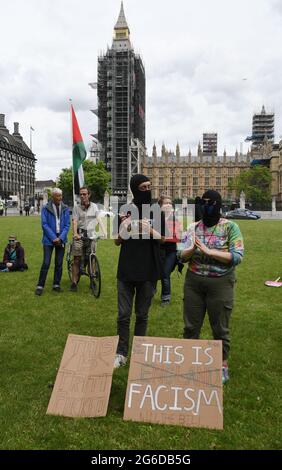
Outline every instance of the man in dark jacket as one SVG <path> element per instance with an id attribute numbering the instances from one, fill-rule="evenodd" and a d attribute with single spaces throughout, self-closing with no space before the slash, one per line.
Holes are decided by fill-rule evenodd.
<path id="1" fill-rule="evenodd" d="M 52 191 L 52 199 L 43 208 L 41 214 L 41 221 L 43 232 L 43 237 L 42 241 L 43 247 L 43 255 L 44 255 L 38 282 L 35 292 L 36 295 L 42 295 L 51 260 L 53 250 L 55 249 L 55 263 L 53 283 L 53 290 L 57 292 L 61 292 L 60 283 L 62 275 L 62 270 L 65 247 L 67 236 L 70 226 L 70 216 L 69 209 L 62 201 L 62 191 L 58 188 L 54 188 Z"/>
<path id="2" fill-rule="evenodd" d="M 0 269 L 2 272 L 19 271 L 23 271 L 28 268 L 25 263 L 24 254 L 24 250 L 20 243 L 17 240 L 15 235 L 10 235 L 8 240 L 8 244 L 4 250 L 3 261 L 0 265 Z"/>

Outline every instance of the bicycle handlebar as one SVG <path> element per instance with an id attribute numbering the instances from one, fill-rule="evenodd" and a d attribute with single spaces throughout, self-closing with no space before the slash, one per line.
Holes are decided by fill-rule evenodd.
<path id="1" fill-rule="evenodd" d="M 94 240 L 97 241 L 100 239 L 104 238 L 103 237 L 98 235 L 94 237 L 84 236 L 86 235 L 81 235 L 80 240 L 85 241 L 87 240 L 94 241 Z"/>

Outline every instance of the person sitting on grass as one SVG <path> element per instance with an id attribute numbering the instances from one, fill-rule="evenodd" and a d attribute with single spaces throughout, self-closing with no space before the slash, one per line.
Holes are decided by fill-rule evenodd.
<path id="1" fill-rule="evenodd" d="M 3 261 L 0 265 L 1 272 L 19 271 L 23 271 L 29 268 L 25 262 L 24 255 L 25 257 L 23 246 L 22 248 L 21 243 L 17 240 L 15 235 L 10 235 L 8 239 L 8 243 L 4 250 Z"/>

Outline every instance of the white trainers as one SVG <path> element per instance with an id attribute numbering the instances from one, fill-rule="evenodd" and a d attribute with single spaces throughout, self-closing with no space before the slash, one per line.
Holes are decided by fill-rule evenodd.
<path id="1" fill-rule="evenodd" d="M 123 356 L 125 355 L 120 354 L 116 354 L 114 362 L 114 369 L 118 368 L 122 366 L 125 366 L 127 362 L 127 357 Z"/>

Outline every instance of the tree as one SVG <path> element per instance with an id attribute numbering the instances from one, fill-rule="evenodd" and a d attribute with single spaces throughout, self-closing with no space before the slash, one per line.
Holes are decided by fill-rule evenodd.
<path id="1" fill-rule="evenodd" d="M 262 166 L 258 165 L 253 167 L 248 170 L 242 172 L 237 176 L 230 181 L 228 185 L 228 189 L 236 191 L 236 195 L 238 198 L 243 190 L 246 196 L 246 200 L 254 204 L 264 204 L 270 202 L 271 198 L 271 191 L 270 189 L 272 178 L 269 168 Z"/>
<path id="2" fill-rule="evenodd" d="M 103 198 L 106 191 L 109 191 L 109 187 L 110 175 L 106 170 L 103 162 L 99 162 L 96 164 L 89 160 L 85 160 L 83 163 L 83 167 L 85 180 L 85 186 L 87 186 L 91 192 L 91 199 L 97 202 L 103 202 Z M 72 201 L 73 197 L 73 184 L 72 167 L 62 169 L 58 181 L 58 187 L 62 189 L 64 199 L 69 205 Z"/>

